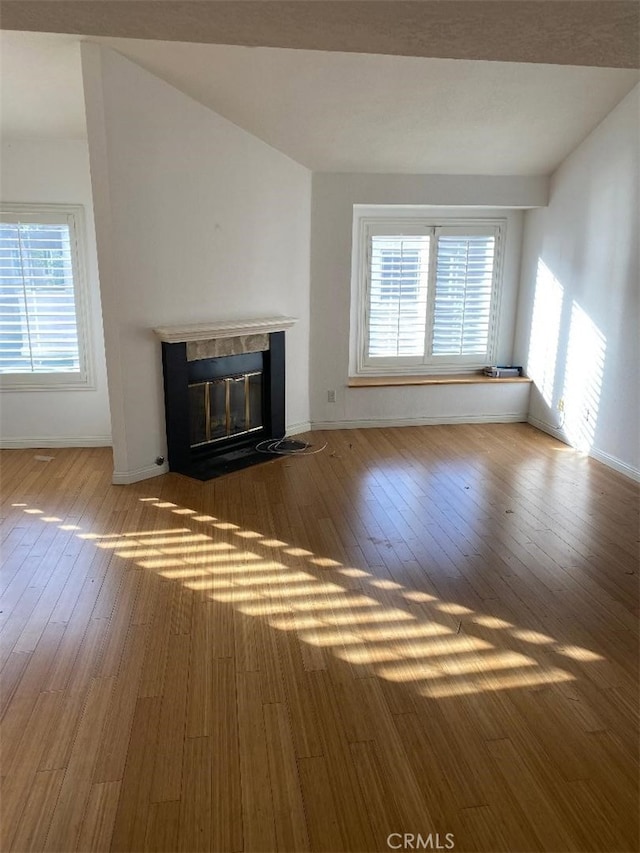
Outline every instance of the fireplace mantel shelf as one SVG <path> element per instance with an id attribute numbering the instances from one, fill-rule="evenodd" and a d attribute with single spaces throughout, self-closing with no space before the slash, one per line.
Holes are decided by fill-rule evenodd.
<path id="1" fill-rule="evenodd" d="M 167 343 L 177 343 L 237 337 L 246 335 L 265 334 L 287 330 L 296 322 L 297 318 L 278 316 L 277 317 L 259 318 L 245 320 L 215 321 L 190 325 L 157 327 L 153 330 L 160 340 Z"/>

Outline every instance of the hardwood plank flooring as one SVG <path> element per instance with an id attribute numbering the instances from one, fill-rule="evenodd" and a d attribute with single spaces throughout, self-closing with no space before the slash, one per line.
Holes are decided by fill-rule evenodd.
<path id="1" fill-rule="evenodd" d="M 225 853 L 248 851 L 385 851 L 402 842 L 404 833 L 463 851 L 637 851 L 639 490 L 637 484 L 524 424 L 440 426 L 310 433 L 309 440 L 326 451 L 306 457 L 285 457 L 205 483 L 170 474 L 129 486 L 112 486 L 110 449 L 55 449 L 40 455 L 32 450 L 2 451 L 1 545 L 0 845 L 3 851 L 219 851 Z"/>

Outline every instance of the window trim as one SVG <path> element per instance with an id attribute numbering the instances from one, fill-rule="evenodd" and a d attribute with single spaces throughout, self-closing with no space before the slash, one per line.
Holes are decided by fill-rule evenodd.
<path id="1" fill-rule="evenodd" d="M 354 209 L 352 244 L 350 376 L 390 376 L 458 374 L 465 371 L 472 372 L 494 362 L 498 347 L 507 235 L 507 217 L 490 216 L 448 216 L 444 215 L 426 216 L 394 215 L 390 206 L 381 206 L 381 215 L 372 215 L 370 210 L 359 212 L 356 205 Z M 371 236 L 383 234 L 413 235 L 430 230 L 432 238 L 438 228 L 453 228 L 495 228 L 495 252 L 488 346 L 486 356 L 439 356 L 372 358 L 367 356 L 368 304 L 368 247 Z M 430 246 L 430 263 L 435 260 L 435 239 Z M 428 296 L 429 312 L 433 311 L 434 292 Z M 427 324 L 432 326 L 432 318 L 427 315 Z"/>
<path id="2" fill-rule="evenodd" d="M 84 205 L 78 204 L 22 203 L 0 202 L 0 220 L 8 222 L 23 222 L 65 224 L 69 226 L 77 331 L 80 371 L 76 372 L 65 371 L 46 373 L 0 373 L 0 391 L 49 391 L 96 390 L 90 331 L 90 298 L 87 276 L 86 253 L 86 229 Z"/>

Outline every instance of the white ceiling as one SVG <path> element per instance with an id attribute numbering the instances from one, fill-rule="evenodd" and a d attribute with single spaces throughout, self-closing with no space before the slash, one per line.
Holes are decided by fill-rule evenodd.
<path id="1" fill-rule="evenodd" d="M 408 57 L 124 39 L 91 38 L 113 48 L 314 171 L 482 174 L 549 174 L 640 79 L 636 70 Z M 4 32 L 0 34 L 0 129 L 4 137 L 80 137 L 85 133 L 78 36 L 35 33 Z"/>

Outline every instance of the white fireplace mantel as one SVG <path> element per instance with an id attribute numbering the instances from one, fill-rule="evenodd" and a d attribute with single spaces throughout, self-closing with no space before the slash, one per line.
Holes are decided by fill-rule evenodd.
<path id="1" fill-rule="evenodd" d="M 278 316 L 277 317 L 257 318 L 245 320 L 215 321 L 190 325 L 157 327 L 153 330 L 160 340 L 167 343 L 175 343 L 199 341 L 238 337 L 248 335 L 265 334 L 287 330 L 296 322 L 297 318 Z"/>

